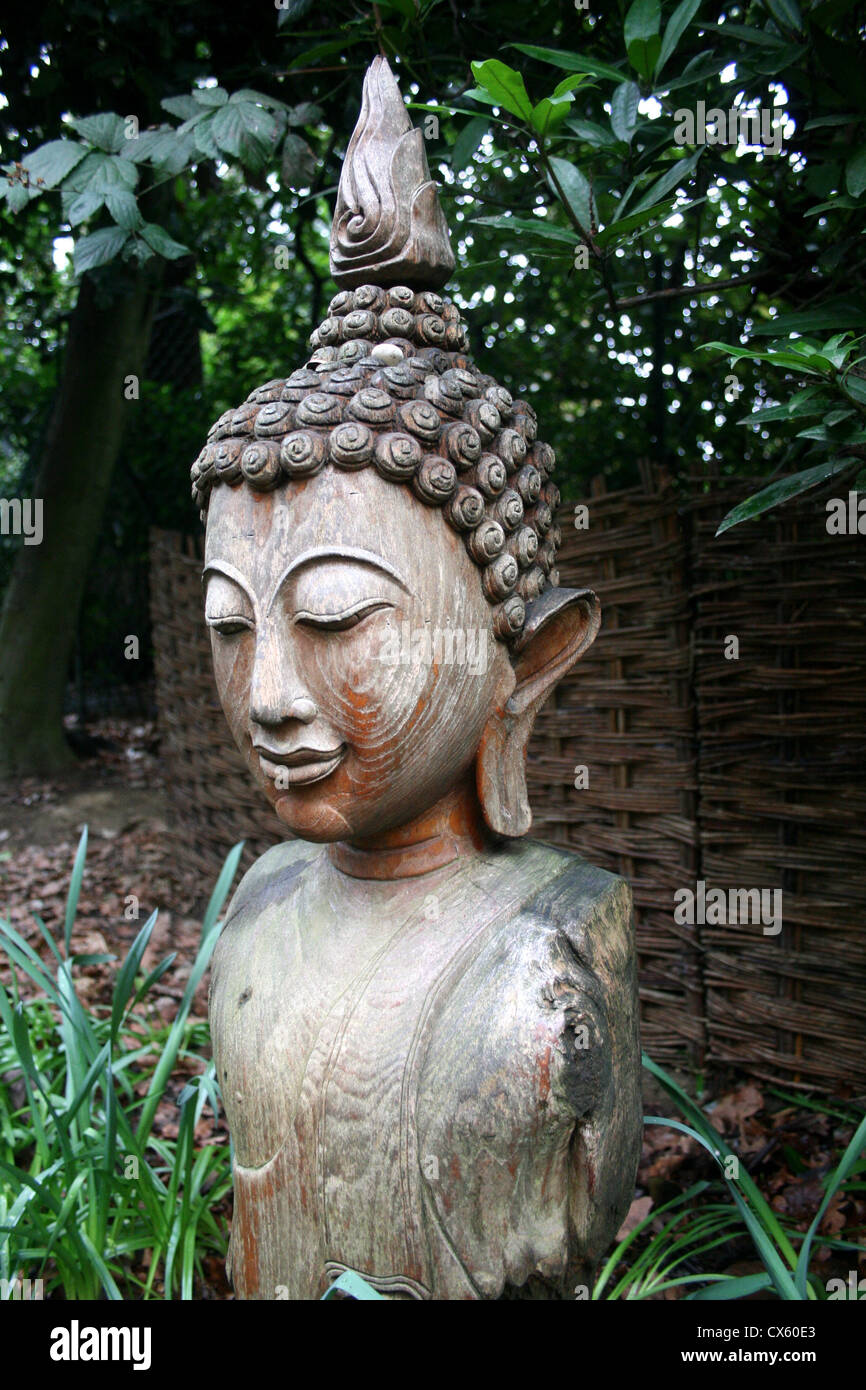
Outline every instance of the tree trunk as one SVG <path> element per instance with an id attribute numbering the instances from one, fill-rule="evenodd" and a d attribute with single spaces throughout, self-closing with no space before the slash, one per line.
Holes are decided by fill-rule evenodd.
<path id="1" fill-rule="evenodd" d="M 108 488 L 126 424 L 142 407 L 139 400 L 125 398 L 125 378 L 140 375 L 150 335 L 156 284 L 151 268 L 125 272 L 126 290 L 106 302 L 102 286 L 85 274 L 71 321 L 60 382 L 33 495 L 43 501 L 43 536 L 40 544 L 20 544 L 0 617 L 0 775 L 49 772 L 74 761 L 62 731 L 62 707 L 78 614 L 93 550 L 102 521 Z"/>

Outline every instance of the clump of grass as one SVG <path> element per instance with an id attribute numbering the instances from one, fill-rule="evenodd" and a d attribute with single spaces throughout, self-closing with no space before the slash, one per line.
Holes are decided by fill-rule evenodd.
<path id="1" fill-rule="evenodd" d="M 835 1169 L 824 1179 L 824 1197 L 806 1233 L 787 1229 L 742 1163 L 720 1135 L 702 1108 L 657 1064 L 644 1053 L 643 1066 L 656 1078 L 684 1116 L 684 1121 L 654 1116 L 645 1117 L 645 1123 L 677 1129 L 698 1142 L 715 1159 L 720 1171 L 716 1183 L 699 1182 L 641 1220 L 615 1247 L 599 1274 L 591 1294 L 592 1300 L 611 1299 L 644 1300 L 679 1286 L 686 1301 L 735 1300 L 767 1290 L 783 1301 L 823 1300 L 828 1297 L 823 1279 L 810 1269 L 815 1238 L 832 1199 L 843 1184 L 856 1182 L 866 1171 L 866 1117 L 862 1118 Z M 694 1264 L 710 1251 L 726 1244 L 747 1234 L 764 1269 L 760 1272 L 741 1276 L 695 1271 Z M 821 1236 L 821 1243 L 838 1250 L 862 1251 L 855 1242 Z M 705 1193 L 723 1199 L 698 1203 Z"/>
<path id="2" fill-rule="evenodd" d="M 0 918 L 0 946 L 41 997 L 22 1002 L 14 969 L 11 993 L 0 986 L 0 1016 L 7 1032 L 0 1051 L 0 1167 L 0 1279 L 43 1279 L 45 1294 L 69 1299 L 191 1297 L 206 1253 L 225 1254 L 226 1234 L 215 1211 L 232 1186 L 228 1145 L 206 1145 L 196 1150 L 195 1130 L 207 1104 L 218 1114 L 218 1089 L 212 1063 L 180 1092 L 177 1139 L 162 1138 L 154 1121 L 175 1070 L 207 1045 L 207 1028 L 189 1019 L 193 997 L 208 965 L 221 925 L 218 919 L 237 869 L 242 844 L 230 851 L 205 913 L 198 950 L 174 1020 L 156 1029 L 145 1021 L 138 1007 L 174 962 L 173 952 L 141 978 L 141 963 L 158 917 L 155 911 L 139 932 L 114 977 L 110 1013 L 100 1017 L 79 998 L 74 967 L 116 961 L 113 955 L 74 955 L 70 948 L 86 854 L 86 828 L 75 858 L 66 907 L 61 950 L 39 917 L 35 918 L 54 958 L 50 969 L 12 925 Z M 27 1103 L 16 1106 L 11 1094 L 16 1079 Z"/>

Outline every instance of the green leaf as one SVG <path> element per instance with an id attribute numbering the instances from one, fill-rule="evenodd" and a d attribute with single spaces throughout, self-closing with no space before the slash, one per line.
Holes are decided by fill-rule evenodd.
<path id="1" fill-rule="evenodd" d="M 135 139 L 126 140 L 121 153 L 122 157 L 134 163 L 152 162 L 158 163 L 160 159 L 177 140 L 175 128 L 164 125 L 157 129 L 141 131 Z"/>
<path id="2" fill-rule="evenodd" d="M 529 56 L 569 71 L 586 73 L 599 77 L 604 77 L 619 83 L 626 80 L 625 74 L 605 63 L 570 52 L 527 44 L 514 43 L 509 45 Z"/>
<path id="3" fill-rule="evenodd" d="M 797 391 L 789 400 L 787 404 L 789 418 L 794 418 L 807 413 L 819 413 L 828 407 L 829 399 L 823 386 L 812 385 Z M 805 410 L 808 405 L 809 411 Z"/>
<path id="4" fill-rule="evenodd" d="M 72 172 L 64 183 L 62 191 L 81 192 L 87 190 L 104 194 L 121 188 L 134 189 L 138 181 L 138 170 L 132 162 L 117 155 L 110 155 L 100 152 L 91 152 Z"/>
<path id="5" fill-rule="evenodd" d="M 488 91 L 484 88 L 476 86 L 477 87 L 469 88 L 462 94 L 466 98 L 471 99 L 492 107 L 499 104 L 496 98 Z M 411 103 L 409 104 L 415 107 L 430 111 L 435 111 L 438 107 Z M 449 108 L 447 109 L 459 110 L 459 108 Z"/>
<path id="6" fill-rule="evenodd" d="M 661 19 L 661 10 L 659 0 L 635 0 L 625 17 L 624 26 L 625 45 L 630 63 L 642 77 L 647 78 L 651 75 L 660 55 L 661 41 L 659 34 Z"/>
<path id="7" fill-rule="evenodd" d="M 754 327 L 752 331 L 753 336 L 781 335 L 794 332 L 823 331 L 830 329 L 852 329 L 866 326 L 866 310 L 855 305 L 834 303 L 812 310 L 780 314 L 767 322 Z"/>
<path id="8" fill-rule="evenodd" d="M 195 123 L 187 123 L 193 127 L 191 133 L 195 148 L 207 158 L 217 160 L 223 157 L 222 152 L 214 137 L 213 126 L 216 114 L 215 112 L 209 112 L 206 118 Z M 186 127 L 181 127 L 182 131 L 186 131 Z"/>
<path id="9" fill-rule="evenodd" d="M 727 353 L 733 360 L 753 360 L 765 362 L 773 366 L 807 375 L 827 375 L 832 369 L 832 364 L 815 350 L 807 354 L 797 350 L 792 343 L 786 352 L 769 349 L 760 352 L 715 341 L 699 345 L 698 350 L 715 350 Z"/>
<path id="10" fill-rule="evenodd" d="M 735 1300 L 748 1297 L 753 1294 L 773 1287 L 769 1273 L 761 1273 L 744 1276 L 722 1276 L 715 1282 L 697 1291 L 685 1295 L 684 1301 Z"/>
<path id="11" fill-rule="evenodd" d="M 76 274 L 80 275 L 107 263 L 116 258 L 123 249 L 128 234 L 122 227 L 114 226 L 96 231 L 77 241 L 74 252 L 74 267 Z"/>
<path id="12" fill-rule="evenodd" d="M 288 112 L 289 108 L 283 101 L 251 89 L 244 88 L 236 90 L 229 98 L 229 104 L 249 103 L 267 108 L 275 112 Z M 321 115 L 319 108 L 309 103 L 303 103 L 302 105 Z M 296 110 L 301 110 L 299 106 Z"/>
<path id="13" fill-rule="evenodd" d="M 579 243 L 580 239 L 575 232 L 550 225 L 539 219 L 529 219 L 500 215 L 494 216 L 473 218 L 473 225 L 484 225 L 503 230 L 513 231 L 519 236 L 533 234 L 547 239 L 574 245 Z"/>
<path id="14" fill-rule="evenodd" d="M 196 118 L 201 115 L 201 107 L 191 95 L 183 95 L 162 99 L 160 105 L 171 114 L 176 116 L 185 121 Z"/>
<path id="15" fill-rule="evenodd" d="M 75 119 L 69 122 L 74 130 L 91 144 L 108 154 L 116 154 L 123 148 L 125 141 L 125 121 L 113 111 Z"/>
<path id="16" fill-rule="evenodd" d="M 745 520 L 752 519 L 819 484 L 852 468 L 852 460 L 833 459 L 775 482 L 739 504 L 726 515 L 716 532 L 717 536 Z"/>
<path id="17" fill-rule="evenodd" d="M 367 32 L 359 32 L 353 35 L 345 34 L 338 39 L 315 45 L 292 57 L 288 64 L 289 69 L 306 66 L 324 57 L 341 56 L 349 46 L 363 42 L 369 42 Z"/>
<path id="18" fill-rule="evenodd" d="M 655 71 L 656 79 L 676 49 L 680 39 L 700 7 L 701 0 L 682 0 L 673 13 L 666 27 Z"/>
<path id="19" fill-rule="evenodd" d="M 854 124 L 859 119 L 857 115 L 851 113 L 842 115 L 829 115 L 817 118 L 806 122 L 803 127 L 804 131 L 831 126 Z"/>
<path id="20" fill-rule="evenodd" d="M 821 345 L 820 352 L 822 357 L 829 359 L 837 370 L 841 368 L 853 349 L 854 343 L 850 340 L 851 334 L 843 332 L 835 334 Z"/>
<path id="21" fill-rule="evenodd" d="M 41 188 L 52 189 L 62 182 L 84 159 L 88 153 L 87 146 L 64 139 L 58 139 L 40 146 L 31 154 L 24 155 L 21 161 L 27 171 L 32 185 L 37 185 L 41 180 Z"/>
<path id="22" fill-rule="evenodd" d="M 650 77 L 657 62 L 661 47 L 661 41 L 657 34 L 646 40 L 637 40 L 629 46 L 627 52 L 630 63 L 640 76 L 646 79 Z"/>
<path id="23" fill-rule="evenodd" d="M 859 199 L 866 188 L 866 146 L 859 149 L 849 160 L 846 166 L 846 188 L 851 197 Z"/>
<path id="24" fill-rule="evenodd" d="M 534 130 L 543 137 L 563 123 L 571 108 L 571 100 L 555 102 L 548 98 L 543 98 L 533 109 L 530 122 Z"/>
<path id="25" fill-rule="evenodd" d="M 29 202 L 32 195 L 26 186 L 21 181 L 9 179 L 2 190 L 8 210 L 13 213 L 20 211 Z"/>
<path id="26" fill-rule="evenodd" d="M 496 59 L 490 59 L 483 62 L 471 62 L 473 75 L 480 86 L 486 90 L 497 105 L 528 122 L 532 119 L 533 105 L 528 95 L 522 75 L 512 68 Z"/>
<path id="27" fill-rule="evenodd" d="M 810 426 L 803 430 L 798 431 L 796 438 L 806 438 L 826 443 L 830 442 L 826 424 L 824 423 L 818 425 Z"/>
<path id="28" fill-rule="evenodd" d="M 200 106 L 208 108 L 220 108 L 228 102 L 228 92 L 221 86 L 197 88 L 193 93 L 194 101 Z"/>
<path id="29" fill-rule="evenodd" d="M 86 824 L 81 834 L 74 861 L 67 898 L 64 920 L 64 944 L 67 957 L 69 956 L 71 935 L 75 919 L 85 864 L 88 838 L 88 832 Z M 84 240 L 94 241 L 98 234 Z M 107 229 L 111 231 L 117 229 Z"/>
<path id="30" fill-rule="evenodd" d="M 767 9 L 780 27 L 791 29 L 797 32 L 801 32 L 803 27 L 802 19 L 797 0 L 764 0 Z"/>
<path id="31" fill-rule="evenodd" d="M 747 425 L 760 425 L 777 421 L 789 421 L 823 414 L 827 407 L 829 398 L 818 387 L 812 387 L 803 392 L 799 392 L 785 404 L 758 409 L 736 423 Z"/>
<path id="32" fill-rule="evenodd" d="M 660 0 L 635 0 L 625 16 L 624 25 L 624 34 L 626 47 L 636 39 L 641 39 L 645 40 L 659 33 L 661 21 L 661 11 Z"/>
<path id="33" fill-rule="evenodd" d="M 112 1045 L 116 1042 L 126 1007 L 132 993 L 136 976 L 157 920 L 157 911 L 154 911 L 139 931 L 116 975 L 112 1001 L 112 1011 L 110 1029 L 110 1038 Z"/>
<path id="34" fill-rule="evenodd" d="M 634 82 L 624 81 L 615 91 L 611 100 L 611 127 L 616 137 L 627 144 L 631 142 L 636 128 L 640 95 L 639 88 Z"/>
<path id="35" fill-rule="evenodd" d="M 568 93 L 574 92 L 583 87 L 587 87 L 596 85 L 588 74 L 579 74 L 563 79 L 555 88 L 552 94 L 553 99 L 558 98 Z"/>
<path id="36" fill-rule="evenodd" d="M 169 260 L 177 259 L 189 253 L 189 248 L 174 240 L 163 228 L 156 224 L 144 222 L 140 229 L 140 235 L 151 249 L 158 254 Z"/>
<path id="37" fill-rule="evenodd" d="M 591 187 L 586 177 L 573 163 L 558 157 L 550 157 L 550 164 L 569 207 L 584 230 L 589 234 L 594 220 Z"/>
<path id="38" fill-rule="evenodd" d="M 609 146 L 617 143 L 617 138 L 610 130 L 592 121 L 578 118 L 570 118 L 565 123 L 568 128 L 573 131 L 587 143 L 599 147 Z"/>
<path id="39" fill-rule="evenodd" d="M 804 45 L 793 43 L 783 45 L 774 51 L 759 55 L 752 59 L 751 65 L 756 73 L 773 78 L 778 76 L 789 68 L 805 59 L 807 51 Z"/>
<path id="40" fill-rule="evenodd" d="M 281 162 L 281 180 L 287 188 L 309 187 L 314 180 L 317 166 L 315 154 L 307 142 L 300 136 L 290 132 L 286 137 L 283 147 Z"/>
<path id="41" fill-rule="evenodd" d="M 67 219 L 71 226 L 75 227 L 92 216 L 105 204 L 105 193 L 88 189 L 74 197 L 69 206 L 67 213 Z"/>
<path id="42" fill-rule="evenodd" d="M 864 1117 L 852 1138 L 840 1162 L 827 1184 L 824 1198 L 811 1224 L 801 1247 L 795 1272 L 795 1281 L 801 1294 L 805 1298 L 810 1256 L 812 1243 L 830 1203 L 833 1197 L 852 1170 L 866 1147 L 866 1117 Z"/>
<path id="43" fill-rule="evenodd" d="M 211 128 L 214 140 L 224 152 L 234 156 L 253 169 L 260 169 L 268 162 L 279 138 L 281 127 L 276 118 L 263 108 L 248 102 L 233 104 L 229 103 L 216 112 Z"/>
<path id="44" fill-rule="evenodd" d="M 673 200 L 637 212 L 633 212 L 620 219 L 605 226 L 595 239 L 598 246 L 603 247 L 619 237 L 639 227 L 647 229 L 656 222 L 665 220 L 673 210 Z"/>
<path id="45" fill-rule="evenodd" d="M 843 390 L 854 400 L 861 404 L 866 404 L 866 379 L 848 370 L 842 382 Z"/>
<path id="46" fill-rule="evenodd" d="M 482 139 L 488 128 L 488 119 L 484 116 L 477 116 L 468 122 L 459 133 L 451 150 L 451 161 L 452 169 L 456 172 L 469 166 Z"/>
<path id="47" fill-rule="evenodd" d="M 118 225 L 127 231 L 134 231 L 142 225 L 142 219 L 135 196 L 127 190 L 117 190 L 106 193 L 105 204 L 111 216 Z"/>
<path id="48" fill-rule="evenodd" d="M 777 48 L 784 47 L 784 42 L 779 35 L 770 33 L 764 30 L 740 24 L 727 22 L 723 24 L 703 23 L 702 28 L 708 33 L 713 32 L 724 38 L 731 38 L 762 47 Z"/>
<path id="49" fill-rule="evenodd" d="M 631 213 L 637 213 L 661 202 L 665 195 L 682 183 L 686 182 L 689 176 L 694 170 L 703 151 L 699 149 L 695 154 L 679 160 L 668 169 L 642 196 L 633 208 Z"/>
<path id="50" fill-rule="evenodd" d="M 470 108 L 415 102 L 407 102 L 407 109 L 419 110 L 425 113 L 436 113 L 451 116 L 457 114 L 475 118 L 480 114 Z M 494 104 L 490 94 L 479 89 L 470 89 L 462 95 L 481 101 L 490 106 Z M 509 123 L 501 117 L 491 114 L 485 117 L 486 121 L 505 126 Z"/>
<path id="51" fill-rule="evenodd" d="M 127 141 L 121 156 L 135 164 L 148 163 L 161 172 L 175 176 L 193 162 L 195 146 L 191 133 L 182 134 L 180 129 L 165 126 L 157 130 L 141 132 L 137 139 Z"/>
<path id="52" fill-rule="evenodd" d="M 312 102 L 303 102 L 288 110 L 287 119 L 289 126 L 306 126 L 318 124 L 323 118 L 322 108 Z"/>
<path id="53" fill-rule="evenodd" d="M 806 210 L 805 216 L 815 216 L 830 211 L 845 211 L 859 208 L 858 200 L 848 195 L 839 194 L 824 202 L 816 205 Z"/>

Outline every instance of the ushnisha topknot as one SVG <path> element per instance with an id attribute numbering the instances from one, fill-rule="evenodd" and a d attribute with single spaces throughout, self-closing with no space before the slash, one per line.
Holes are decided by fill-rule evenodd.
<path id="1" fill-rule="evenodd" d="M 255 389 L 241 406 L 220 416 L 191 470 L 193 499 L 205 520 L 211 488 L 221 483 L 267 491 L 287 482 L 312 476 L 328 465 L 344 469 L 375 468 L 384 479 L 411 488 L 420 503 L 440 509 L 478 567 L 485 596 L 494 609 L 493 626 L 497 638 L 510 643 L 524 631 L 526 605 L 559 580 L 554 557 L 562 535 L 553 518 L 561 496 L 551 477 L 555 463 L 553 448 L 537 439 L 536 412 L 478 369 L 468 354 L 468 336 L 457 306 L 436 289 L 418 287 L 418 276 L 437 286 L 453 266 L 447 229 L 421 152 L 386 60 L 375 61 L 365 80 L 364 107 L 344 165 L 331 243 L 331 267 L 336 281 L 351 284 L 333 296 L 328 315 L 309 338 L 311 355 L 303 368 Z M 368 270 L 372 283 L 353 282 L 360 264 Z M 391 283 L 400 269 L 412 283 Z"/>

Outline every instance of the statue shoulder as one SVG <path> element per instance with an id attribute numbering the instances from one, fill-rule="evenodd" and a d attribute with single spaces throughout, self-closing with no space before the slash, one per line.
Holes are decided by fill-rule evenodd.
<path id="1" fill-rule="evenodd" d="M 225 916 L 226 927 L 247 908 L 260 909 L 276 897 L 284 897 L 290 892 L 292 884 L 322 852 L 320 847 L 300 839 L 293 839 L 273 846 L 257 859 L 244 874 L 231 900 Z"/>
<path id="2" fill-rule="evenodd" d="M 420 1153 L 437 1157 L 436 1180 L 428 1184 L 429 1201 L 466 1269 L 487 1271 L 484 1296 L 495 1297 L 506 1284 L 518 1287 L 541 1268 L 557 1283 L 579 1259 L 595 1258 L 608 1235 L 597 1229 L 589 1198 L 603 1151 L 622 1154 L 616 1180 L 605 1193 L 605 1213 L 626 1211 L 631 1197 L 637 1158 L 632 1135 L 640 1135 L 639 1059 L 636 982 L 629 946 L 632 930 L 631 893 L 625 881 L 557 847 L 529 842 L 499 861 L 501 886 L 519 874 L 519 906 L 501 914 L 452 988 L 438 996 L 426 1049 L 416 1114 Z M 496 1240 L 497 1218 L 504 1210 L 520 1215 L 519 1237 L 504 1255 Z"/>
<path id="3" fill-rule="evenodd" d="M 514 932 L 526 941 L 548 939 L 552 933 L 561 934 L 590 968 L 613 951 L 619 957 L 630 948 L 633 929 L 631 890 L 626 880 L 588 862 L 573 851 L 539 841 L 524 841 L 508 847 L 508 858 L 502 862 L 501 872 L 518 877 L 522 886 L 520 905 L 513 923 Z"/>
<path id="4" fill-rule="evenodd" d="M 609 1020 L 631 996 L 634 985 L 629 945 L 632 931 L 631 893 L 625 881 L 564 850 L 534 842 L 523 842 L 486 858 L 480 879 L 487 894 L 504 906 L 478 938 L 475 949 L 445 989 L 438 986 L 424 1073 L 432 1094 L 443 1077 L 462 1087 L 471 1131 L 497 1076 L 510 1075 L 509 1100 L 517 1105 L 516 1129 L 541 1107 L 566 1127 L 598 1106 L 609 1085 Z"/>

